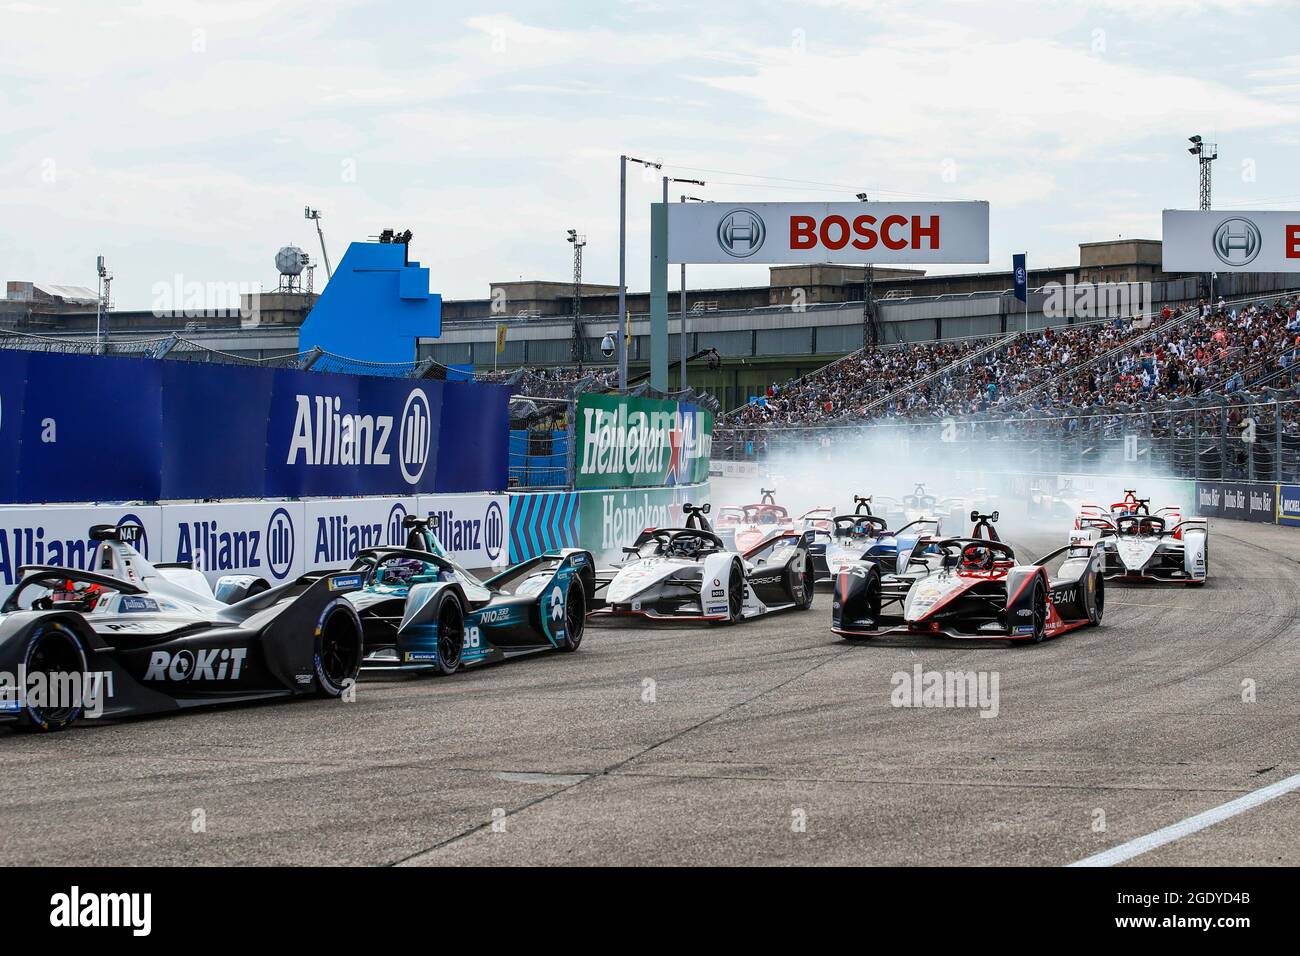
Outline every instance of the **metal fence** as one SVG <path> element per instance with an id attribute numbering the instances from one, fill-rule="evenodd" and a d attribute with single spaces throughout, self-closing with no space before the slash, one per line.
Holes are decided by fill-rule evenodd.
<path id="1" fill-rule="evenodd" d="M 954 418 L 917 420 L 878 420 L 869 424 L 792 428 L 726 426 L 714 429 L 713 458 L 761 462 L 785 456 L 829 456 L 870 441 L 876 449 L 888 449 L 898 462 L 942 459 L 947 466 L 977 470 L 993 461 L 1027 472 L 1046 474 L 1135 474 L 1192 479 L 1300 482 L 1300 386 L 1284 389 L 1267 388 L 1192 398 L 1146 407 L 1127 405 L 1081 408 L 1027 409 L 1011 418 L 990 413 Z"/>

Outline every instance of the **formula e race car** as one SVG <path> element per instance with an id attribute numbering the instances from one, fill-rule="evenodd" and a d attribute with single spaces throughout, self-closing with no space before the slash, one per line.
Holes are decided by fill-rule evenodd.
<path id="1" fill-rule="evenodd" d="M 898 554 L 909 552 L 920 538 L 939 534 L 940 528 L 939 520 L 921 519 L 910 523 L 896 532 L 888 530 L 885 519 L 871 514 L 871 497 L 855 496 L 855 514 L 834 516 L 830 532 L 814 532 L 808 548 L 815 584 L 833 583 L 840 571 L 860 561 L 869 560 L 881 564 L 887 572 L 895 570 Z"/>
<path id="2" fill-rule="evenodd" d="M 357 677 L 362 648 L 361 622 L 346 596 L 363 584 L 357 573 L 310 573 L 273 588 L 248 575 L 221 577 L 214 592 L 202 574 L 187 565 L 150 563 L 134 548 L 139 528 L 98 525 L 89 530 L 95 545 L 88 570 L 46 566 L 22 567 L 19 581 L 0 609 L 0 675 L 18 675 L 18 682 L 0 685 L 0 718 L 43 731 L 61 730 L 84 716 L 120 717 L 181 710 L 203 705 L 307 694 L 340 697 Z"/>
<path id="3" fill-rule="evenodd" d="M 828 506 L 819 506 L 808 511 L 799 517 L 794 528 L 795 532 L 815 531 L 829 533 L 833 528 L 833 522 L 835 515 L 834 509 Z"/>
<path id="4" fill-rule="evenodd" d="M 1107 580 L 1126 582 L 1147 581 L 1202 586 L 1208 578 L 1208 521 L 1200 518 L 1183 518 L 1180 507 L 1172 506 L 1150 512 L 1149 499 L 1138 499 L 1133 492 L 1126 492 L 1126 500 L 1112 504 L 1109 514 L 1095 505 L 1084 505 L 1075 522 L 1076 530 L 1070 534 L 1071 543 L 1096 544 L 1104 554 L 1104 574 Z"/>
<path id="5" fill-rule="evenodd" d="M 742 553 L 752 549 L 768 538 L 796 531 L 794 521 L 786 508 L 775 503 L 773 489 L 761 489 L 761 503 L 742 506 L 742 516 L 731 529 L 729 546 Z"/>
<path id="6" fill-rule="evenodd" d="M 1032 564 L 1020 565 L 1010 545 L 998 539 L 994 525 L 998 514 L 970 514 L 975 526 L 971 537 L 921 538 L 905 557 L 900 551 L 897 572 L 885 573 L 877 562 L 862 561 L 840 572 L 836 581 L 832 609 L 832 631 L 853 640 L 902 631 L 969 639 L 997 639 L 1033 643 L 1085 626 L 1101 624 L 1104 602 L 1101 550 L 1086 543 L 1075 543 L 1048 554 Z M 1063 557 L 1055 576 L 1049 576 L 1048 565 Z"/>
<path id="7" fill-rule="evenodd" d="M 422 518 L 412 515 L 402 522 L 408 533 L 405 548 L 384 547 L 361 550 L 350 570 L 362 578 L 362 586 L 347 596 L 360 617 L 364 635 L 363 669 L 423 671 L 450 674 L 462 668 L 546 650 L 576 651 L 582 642 L 594 583 L 594 565 L 589 551 L 565 548 L 532 558 L 481 581 L 446 555 L 436 536 L 437 516 Z"/>
<path id="8" fill-rule="evenodd" d="M 767 539 L 743 554 L 728 549 L 706 521 L 710 505 L 698 506 L 683 504 L 686 528 L 645 529 L 631 546 L 623 549 L 627 559 L 618 567 L 596 572 L 597 608 L 615 615 L 635 615 L 651 619 L 698 620 L 729 623 L 788 609 L 808 610 L 813 601 L 813 585 L 807 547 L 813 532 L 801 534 L 789 531 Z"/>

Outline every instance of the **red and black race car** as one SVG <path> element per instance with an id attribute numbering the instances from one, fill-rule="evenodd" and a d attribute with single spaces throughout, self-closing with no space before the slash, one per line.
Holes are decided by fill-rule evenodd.
<path id="1" fill-rule="evenodd" d="M 1030 564 L 1019 564 L 1012 546 L 999 540 L 993 525 L 998 515 L 971 513 L 974 529 L 970 538 L 930 536 L 917 541 L 907 556 L 900 555 L 896 572 L 885 573 L 878 562 L 862 561 L 839 572 L 835 582 L 832 610 L 832 631 L 850 639 L 871 638 L 895 631 L 971 639 L 1002 639 L 1033 644 L 1077 628 L 1101 624 L 1104 604 L 1103 556 L 1100 548 L 1089 544 L 1073 544 L 1057 550 Z M 1063 557 L 1054 577 L 1047 568 Z"/>

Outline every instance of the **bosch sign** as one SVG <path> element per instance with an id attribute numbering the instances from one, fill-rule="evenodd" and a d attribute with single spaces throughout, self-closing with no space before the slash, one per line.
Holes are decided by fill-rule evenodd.
<path id="1" fill-rule="evenodd" d="M 988 261 L 988 203 L 978 202 L 938 202 L 934 203 L 847 203 L 667 204 L 669 261 L 685 263 L 749 262 L 762 263 L 984 263 Z"/>
<path id="2" fill-rule="evenodd" d="M 1162 269 L 1173 272 L 1300 272 L 1300 212 L 1185 211 L 1165 210 L 1163 214 Z"/>

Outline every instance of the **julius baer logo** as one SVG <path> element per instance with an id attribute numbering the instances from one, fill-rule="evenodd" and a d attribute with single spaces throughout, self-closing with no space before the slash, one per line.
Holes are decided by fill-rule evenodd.
<path id="1" fill-rule="evenodd" d="M 432 415 L 428 398 L 422 388 L 415 388 L 408 394 L 397 422 L 392 414 L 376 414 L 346 411 L 340 396 L 318 395 L 295 395 L 295 417 L 286 460 L 286 465 L 311 467 L 334 466 L 367 466 L 387 468 L 396 460 L 406 483 L 414 486 L 420 482 L 430 455 L 432 434 Z"/>
<path id="2" fill-rule="evenodd" d="M 581 473 L 585 475 L 620 475 L 660 477 L 683 482 L 689 481 L 693 461 L 708 458 L 711 450 L 711 437 L 705 425 L 705 413 L 680 406 L 676 411 L 631 411 L 624 402 L 614 409 L 584 408 Z"/>

